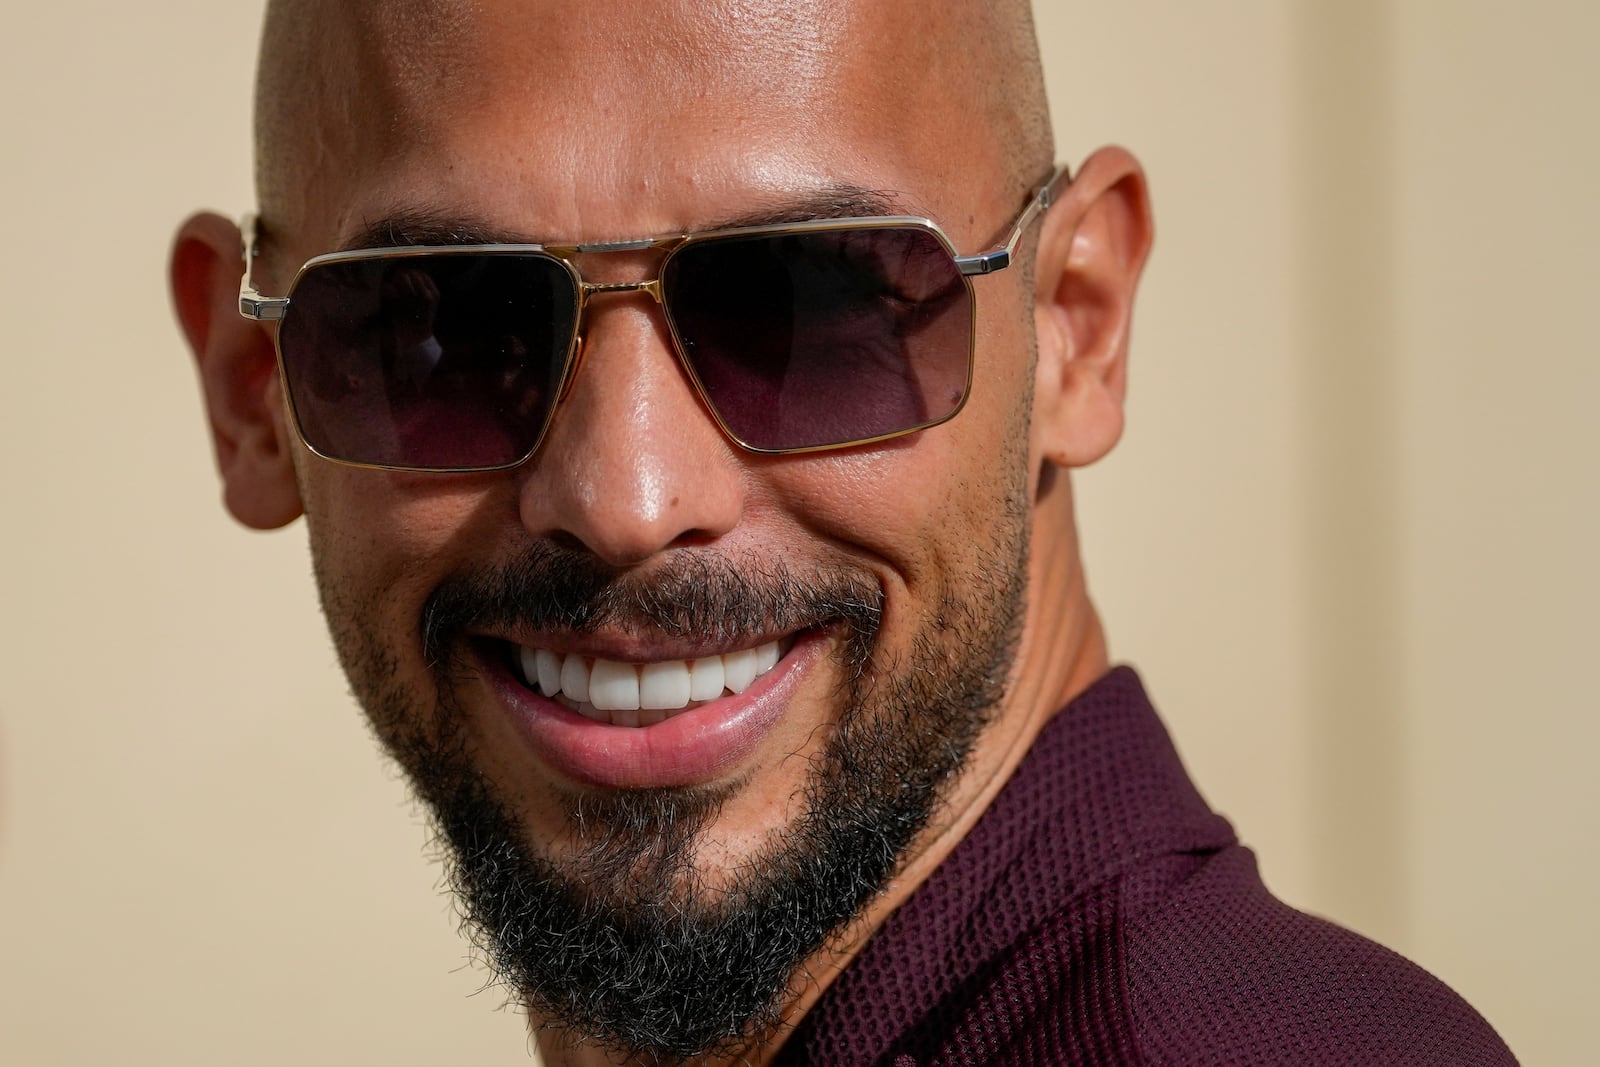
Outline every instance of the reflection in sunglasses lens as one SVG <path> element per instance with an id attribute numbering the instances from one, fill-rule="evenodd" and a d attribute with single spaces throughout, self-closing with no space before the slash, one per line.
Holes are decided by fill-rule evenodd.
<path id="1" fill-rule="evenodd" d="M 321 264 L 305 272 L 294 287 L 280 334 L 286 380 L 301 429 L 312 449 L 328 457 L 364 463 L 425 468 L 490 467 L 514 462 L 532 450 L 548 418 L 575 330 L 577 299 L 574 283 L 560 262 L 542 255 L 467 253 L 357 259 Z"/>
<path id="2" fill-rule="evenodd" d="M 877 227 L 803 233 L 714 238 L 684 246 L 669 259 L 661 276 L 666 305 L 680 343 L 713 408 L 735 436 L 751 447 L 774 450 L 805 448 L 872 439 L 941 421 L 960 407 L 968 385 L 972 315 L 970 287 L 935 234 L 917 227 Z"/>

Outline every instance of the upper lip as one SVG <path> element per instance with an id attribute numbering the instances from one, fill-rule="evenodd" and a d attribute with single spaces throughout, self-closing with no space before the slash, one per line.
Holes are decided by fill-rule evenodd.
<path id="1" fill-rule="evenodd" d="M 804 627 L 799 629 L 726 636 L 714 641 L 698 639 L 691 635 L 607 633 L 597 634 L 579 634 L 508 632 L 480 632 L 475 636 L 535 649 L 544 649 L 560 655 L 577 654 L 586 657 L 624 662 L 641 663 L 696 659 L 756 648 L 774 641 L 785 640 L 814 627 Z"/>

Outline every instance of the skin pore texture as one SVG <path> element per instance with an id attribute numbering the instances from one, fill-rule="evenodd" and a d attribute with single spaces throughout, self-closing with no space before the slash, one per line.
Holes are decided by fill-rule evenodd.
<path id="1" fill-rule="evenodd" d="M 433 810 L 473 937 L 530 1014 L 546 1062 L 764 1061 L 864 942 L 974 825 L 1053 713 L 1107 669 L 1107 650 L 1083 580 L 1066 469 L 1098 460 L 1120 436 L 1129 309 L 1151 235 L 1142 174 L 1125 151 L 1103 149 L 1079 167 L 1069 192 L 1027 236 L 1019 267 L 977 281 L 977 375 L 967 406 L 952 422 L 880 445 L 798 456 L 754 456 L 723 438 L 683 376 L 658 307 L 637 293 L 588 307 L 581 368 L 538 453 L 511 472 L 431 475 L 352 469 L 311 456 L 288 422 L 268 326 L 236 315 L 239 233 L 218 215 L 195 215 L 180 231 L 171 266 L 176 304 L 200 370 L 228 507 L 244 524 L 269 529 L 306 515 L 319 588 L 339 656 L 377 734 Z M 699 229 L 856 189 L 888 197 L 895 212 L 936 219 L 963 253 L 989 249 L 1049 171 L 1052 148 L 1027 3 L 961 3 L 417 2 L 272 4 L 266 24 L 257 110 L 258 184 L 266 243 L 254 275 L 264 294 L 285 293 L 298 265 L 399 217 L 423 217 L 551 243 L 616 240 Z M 785 654 L 765 684 L 771 721 L 723 767 L 673 777 L 648 760 L 586 779 L 519 731 L 508 662 L 517 644 L 637 663 L 729 653 L 777 640 Z M 578 257 L 587 280 L 626 281 L 652 276 L 651 253 Z"/>

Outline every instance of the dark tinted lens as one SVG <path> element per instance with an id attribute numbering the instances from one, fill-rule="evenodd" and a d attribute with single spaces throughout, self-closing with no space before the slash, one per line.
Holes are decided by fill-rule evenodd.
<path id="1" fill-rule="evenodd" d="M 534 254 L 465 253 L 386 257 L 331 262 L 308 269 L 295 284 L 279 335 L 287 383 L 302 434 L 314 449 L 330 458 L 385 465 L 442 469 L 492 466 L 514 462 L 531 451 L 548 419 L 574 333 L 577 299 L 573 280 L 558 260 Z"/>
<path id="2" fill-rule="evenodd" d="M 882 227 L 712 239 L 684 246 L 668 260 L 662 279 L 668 311 L 678 338 L 713 407 L 735 435 L 754 448 L 779 450 L 843 444 L 919 427 L 947 418 L 961 406 L 968 386 L 972 336 L 971 289 L 942 243 L 932 232 L 916 227 Z"/>

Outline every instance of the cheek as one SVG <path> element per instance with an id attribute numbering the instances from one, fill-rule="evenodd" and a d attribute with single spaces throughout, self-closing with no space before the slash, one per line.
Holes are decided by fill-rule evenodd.
<path id="1" fill-rule="evenodd" d="M 996 298 L 980 304 L 977 350 L 971 391 L 963 409 L 948 423 L 874 447 L 786 460 L 769 472 L 786 510 L 807 520 L 819 532 L 862 546 L 891 559 L 993 518 L 995 504 L 1013 492 L 1029 460 L 1028 440 L 1034 365 L 1031 323 L 1015 292 L 997 287 L 979 292 Z"/>
<path id="2" fill-rule="evenodd" d="M 356 623 L 390 647 L 406 639 L 400 634 L 415 634 L 423 603 L 441 578 L 473 559 L 491 558 L 499 524 L 485 521 L 490 515 L 508 516 L 515 523 L 515 496 L 502 475 L 423 476 L 346 468 L 307 456 L 300 471 L 314 565 L 331 616 L 334 595 Z"/>
<path id="3" fill-rule="evenodd" d="M 876 448 L 790 460 L 771 471 L 768 481 L 781 508 L 812 535 L 834 543 L 875 568 L 888 596 L 888 613 L 931 614 L 970 583 L 996 547 L 1001 516 L 1024 504 L 1028 455 L 1025 374 L 1003 373 L 977 375 L 967 406 L 953 421 Z"/>

